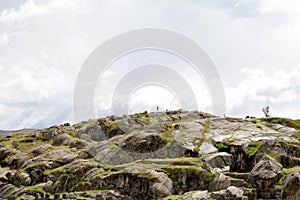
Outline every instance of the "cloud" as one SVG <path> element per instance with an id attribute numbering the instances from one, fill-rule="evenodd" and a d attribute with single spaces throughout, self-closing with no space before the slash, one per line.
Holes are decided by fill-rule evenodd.
<path id="1" fill-rule="evenodd" d="M 139 1 L 105 0 L 101 1 L 91 0 L 84 1 L 62 0 L 45 1 L 35 0 L 28 0 L 23 3 L 17 1 L 0 3 L 0 129 L 11 129 L 29 127 L 39 128 L 68 121 L 74 122 L 72 115 L 72 96 L 76 78 L 81 66 L 89 54 L 100 44 L 115 35 L 127 31 L 139 28 L 150 27 L 171 29 L 186 35 L 201 45 L 215 63 L 224 83 L 228 105 L 226 115 L 243 115 L 247 114 L 259 115 L 261 107 L 270 104 L 272 114 L 300 118 L 300 116 L 295 107 L 299 106 L 299 74 L 300 58 L 298 54 L 300 50 L 300 2 L 296 0 L 275 0 L 271 2 L 267 0 L 231 0 L 227 1 L 217 0 L 210 1 L 178 0 L 155 1 L 143 0 Z M 197 94 L 197 98 L 203 101 L 203 109 L 208 107 L 209 94 L 197 79 L 185 65 L 175 67 L 189 82 Z M 106 76 L 104 84 L 109 84 L 107 91 L 111 90 L 119 78 L 129 71 L 130 62 L 125 62 L 125 68 L 113 67 Z M 110 102 L 102 101 L 95 96 L 98 103 L 109 110 Z M 170 66 L 176 66 L 175 60 L 161 58 Z M 144 63 L 148 58 L 142 54 L 139 60 Z"/>
<path id="2" fill-rule="evenodd" d="M 249 69 L 245 68 L 241 70 L 241 72 L 245 78 L 238 86 L 234 87 L 228 87 L 226 92 L 228 101 L 228 112 L 238 116 L 245 115 L 253 115 L 260 116 L 262 115 L 261 108 L 265 106 L 269 105 L 273 116 L 299 117 L 298 113 L 293 111 L 293 108 L 296 108 L 300 106 L 300 69 L 294 69 L 290 71 L 282 70 L 272 73 L 267 73 L 262 69 Z M 289 107 L 288 111 L 281 108 L 285 108 Z"/>

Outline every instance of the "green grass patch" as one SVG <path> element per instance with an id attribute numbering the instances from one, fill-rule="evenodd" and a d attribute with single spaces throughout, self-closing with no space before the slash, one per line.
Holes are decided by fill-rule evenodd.
<path id="1" fill-rule="evenodd" d="M 252 143 L 251 141 L 245 151 L 246 154 L 250 156 L 254 155 L 262 143 L 261 141 L 252 141 Z"/>
<path id="2" fill-rule="evenodd" d="M 281 124 L 281 125 L 297 129 L 298 130 L 300 130 L 300 119 L 295 120 L 286 118 L 262 118 L 261 120 L 265 121 L 272 124 Z"/>
<path id="3" fill-rule="evenodd" d="M 210 118 L 209 117 L 206 121 L 205 125 L 204 126 L 200 131 L 202 134 L 201 138 L 194 138 L 194 139 L 193 143 L 194 147 L 193 151 L 195 152 L 199 152 L 200 151 L 200 147 L 202 144 L 206 139 L 206 133 L 208 132 L 211 122 Z"/>
<path id="4" fill-rule="evenodd" d="M 261 124 L 257 123 L 256 122 L 256 127 L 262 130 L 263 130 L 263 128 Z"/>
<path id="5" fill-rule="evenodd" d="M 292 135 L 292 137 L 296 138 L 300 143 L 300 131 L 298 131 L 298 132 Z"/>

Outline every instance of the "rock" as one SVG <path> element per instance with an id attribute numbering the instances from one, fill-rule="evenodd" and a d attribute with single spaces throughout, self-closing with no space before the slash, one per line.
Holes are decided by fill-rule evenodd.
<path id="1" fill-rule="evenodd" d="M 282 165 L 275 160 L 275 159 L 268 156 L 264 156 L 255 166 L 251 171 L 248 177 L 249 182 L 253 187 L 263 189 L 274 188 L 275 186 L 278 182 L 281 177 L 281 173 Z"/>
<path id="2" fill-rule="evenodd" d="M 0 197 L 4 199 L 7 199 L 13 197 L 18 197 L 21 195 L 19 195 L 22 191 L 22 190 L 18 188 L 11 184 L 0 182 Z"/>
<path id="3" fill-rule="evenodd" d="M 53 139 L 54 137 L 58 135 L 57 130 L 57 128 L 51 128 L 51 130 L 50 128 L 46 134 L 45 134 L 44 138 L 49 141 Z"/>
<path id="4" fill-rule="evenodd" d="M 53 140 L 53 146 L 55 146 L 68 145 L 70 143 L 71 137 L 69 134 L 63 134 L 56 136 Z"/>
<path id="5" fill-rule="evenodd" d="M 46 145 L 39 146 L 31 150 L 31 153 L 35 156 L 41 155 L 42 154 L 46 151 L 51 148 L 51 145 L 50 144 L 46 144 Z"/>
<path id="6" fill-rule="evenodd" d="M 227 189 L 227 196 L 233 196 L 231 197 L 241 198 L 243 196 L 244 192 L 243 190 L 238 188 L 234 186 L 229 186 Z"/>
<path id="7" fill-rule="evenodd" d="M 86 140 L 88 138 L 95 141 L 102 141 L 107 139 L 105 133 L 98 122 L 95 122 L 91 124 L 86 128 L 85 129 L 81 129 L 78 131 L 79 135 L 79 136 L 82 140 Z"/>
<path id="8" fill-rule="evenodd" d="M 205 141 L 201 144 L 200 149 L 200 153 L 207 154 L 213 153 L 218 151 L 218 149 L 211 144 Z"/>
<path id="9" fill-rule="evenodd" d="M 160 136 L 161 135 L 157 133 L 147 132 L 141 132 L 137 134 L 135 134 L 127 138 L 121 148 L 127 151 L 141 153 L 147 153 L 155 151 L 165 146 L 167 142 L 167 141 Z"/>
<path id="10" fill-rule="evenodd" d="M 188 200 L 192 199 L 197 200 L 213 200 L 213 199 L 210 195 L 207 190 L 203 191 L 193 191 L 185 193 L 179 198 L 183 200 Z"/>
<path id="11" fill-rule="evenodd" d="M 83 140 L 72 140 L 70 144 L 70 148 L 84 149 L 87 145 L 87 142 Z"/>
<path id="12" fill-rule="evenodd" d="M 300 173 L 298 172 L 292 172 L 287 175 L 284 181 L 284 183 L 281 194 L 281 198 L 284 199 L 291 200 L 296 199 L 300 199 Z"/>
<path id="13" fill-rule="evenodd" d="M 231 183 L 230 179 L 228 179 L 225 175 L 221 173 L 222 174 L 220 174 L 216 176 L 215 177 L 213 181 L 209 183 L 209 191 L 217 191 L 225 189 L 229 187 Z"/>
<path id="14" fill-rule="evenodd" d="M 214 173 L 219 172 L 229 172 L 231 165 L 232 167 L 233 161 L 233 156 L 225 152 L 219 152 L 221 153 L 216 153 L 205 158 L 204 159 L 204 168 L 214 174 Z"/>
<path id="15" fill-rule="evenodd" d="M 30 160 L 31 158 L 28 154 L 18 150 L 10 148 L 0 148 L 0 162 L 2 166 L 8 166 L 13 169 L 18 169 L 22 168 L 26 161 Z"/>
<path id="16" fill-rule="evenodd" d="M 235 187 L 234 186 L 230 186 L 225 190 L 218 191 L 216 192 L 212 192 L 211 197 L 212 195 L 213 199 L 219 200 L 228 199 L 241 200 L 248 199 L 248 198 L 243 196 L 243 190 Z"/>
<path id="17" fill-rule="evenodd" d="M 29 175 L 27 173 L 15 171 L 10 171 L 6 173 L 6 176 L 9 182 L 14 185 L 18 187 L 22 186 L 20 185 L 29 186 L 31 183 L 31 179 Z"/>

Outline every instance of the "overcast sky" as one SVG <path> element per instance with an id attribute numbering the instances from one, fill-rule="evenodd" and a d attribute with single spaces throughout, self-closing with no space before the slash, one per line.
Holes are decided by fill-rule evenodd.
<path id="1" fill-rule="evenodd" d="M 214 62 L 223 82 L 226 98 L 226 116 L 242 116 L 251 115 L 259 117 L 263 115 L 261 108 L 269 104 L 272 116 L 300 118 L 300 0 L 213 0 L 209 1 L 199 0 L 91 0 L 11 0 L 0 2 L 0 129 L 41 128 L 65 122 L 74 123 L 72 106 L 74 87 L 79 70 L 90 53 L 103 42 L 115 35 L 131 30 L 148 27 L 173 30 L 187 36 L 199 44 Z M 109 88 L 95 92 L 95 111 L 98 116 L 111 114 L 109 93 L 124 74 L 141 56 L 137 54 L 128 57 L 126 61 L 115 62 L 107 74 L 108 78 L 102 80 L 104 86 L 99 85 L 98 88 Z M 135 92 L 128 103 L 132 112 L 150 108 L 159 103 L 163 109 L 171 109 L 180 107 L 180 103 L 173 93 L 161 87 L 147 87 Z M 176 65 L 177 70 L 193 87 L 196 92 L 200 110 L 209 111 L 209 93 L 200 84 L 195 87 L 192 73 L 175 58 L 167 65 Z M 144 52 L 140 64 L 151 57 L 155 57 L 155 53 Z M 161 63 L 167 60 L 167 55 L 160 54 Z"/>

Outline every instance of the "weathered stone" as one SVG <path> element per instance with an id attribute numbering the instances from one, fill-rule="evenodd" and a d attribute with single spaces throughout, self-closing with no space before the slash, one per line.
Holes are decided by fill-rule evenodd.
<path id="1" fill-rule="evenodd" d="M 274 188 L 275 186 L 278 182 L 281 177 L 281 171 L 282 167 L 280 163 L 278 163 L 275 159 L 268 156 L 264 156 L 255 166 L 251 171 L 248 178 L 249 183 L 254 187 L 263 189 Z"/>
<path id="2" fill-rule="evenodd" d="M 61 134 L 57 136 L 53 139 L 53 146 L 69 145 L 67 144 L 69 144 L 71 140 L 71 136 L 68 134 Z"/>
<path id="3" fill-rule="evenodd" d="M 75 148 L 82 149 L 86 147 L 87 145 L 87 143 L 83 140 L 72 140 L 70 144 L 70 148 Z"/>
<path id="4" fill-rule="evenodd" d="M 212 173 L 221 172 L 229 172 L 231 165 L 232 167 L 233 161 L 233 156 L 225 152 L 221 152 L 209 156 L 205 158 L 204 159 L 204 168 Z"/>
<path id="5" fill-rule="evenodd" d="M 287 175 L 284 181 L 284 184 L 282 190 L 281 198 L 283 199 L 292 200 L 296 199 L 300 199 L 300 173 L 298 172 L 292 172 Z"/>
<path id="6" fill-rule="evenodd" d="M 230 179 L 228 179 L 225 175 L 221 173 L 222 174 L 220 174 L 216 176 L 215 177 L 213 181 L 209 183 L 209 191 L 217 191 L 225 189 L 229 187 L 231 183 Z"/>

